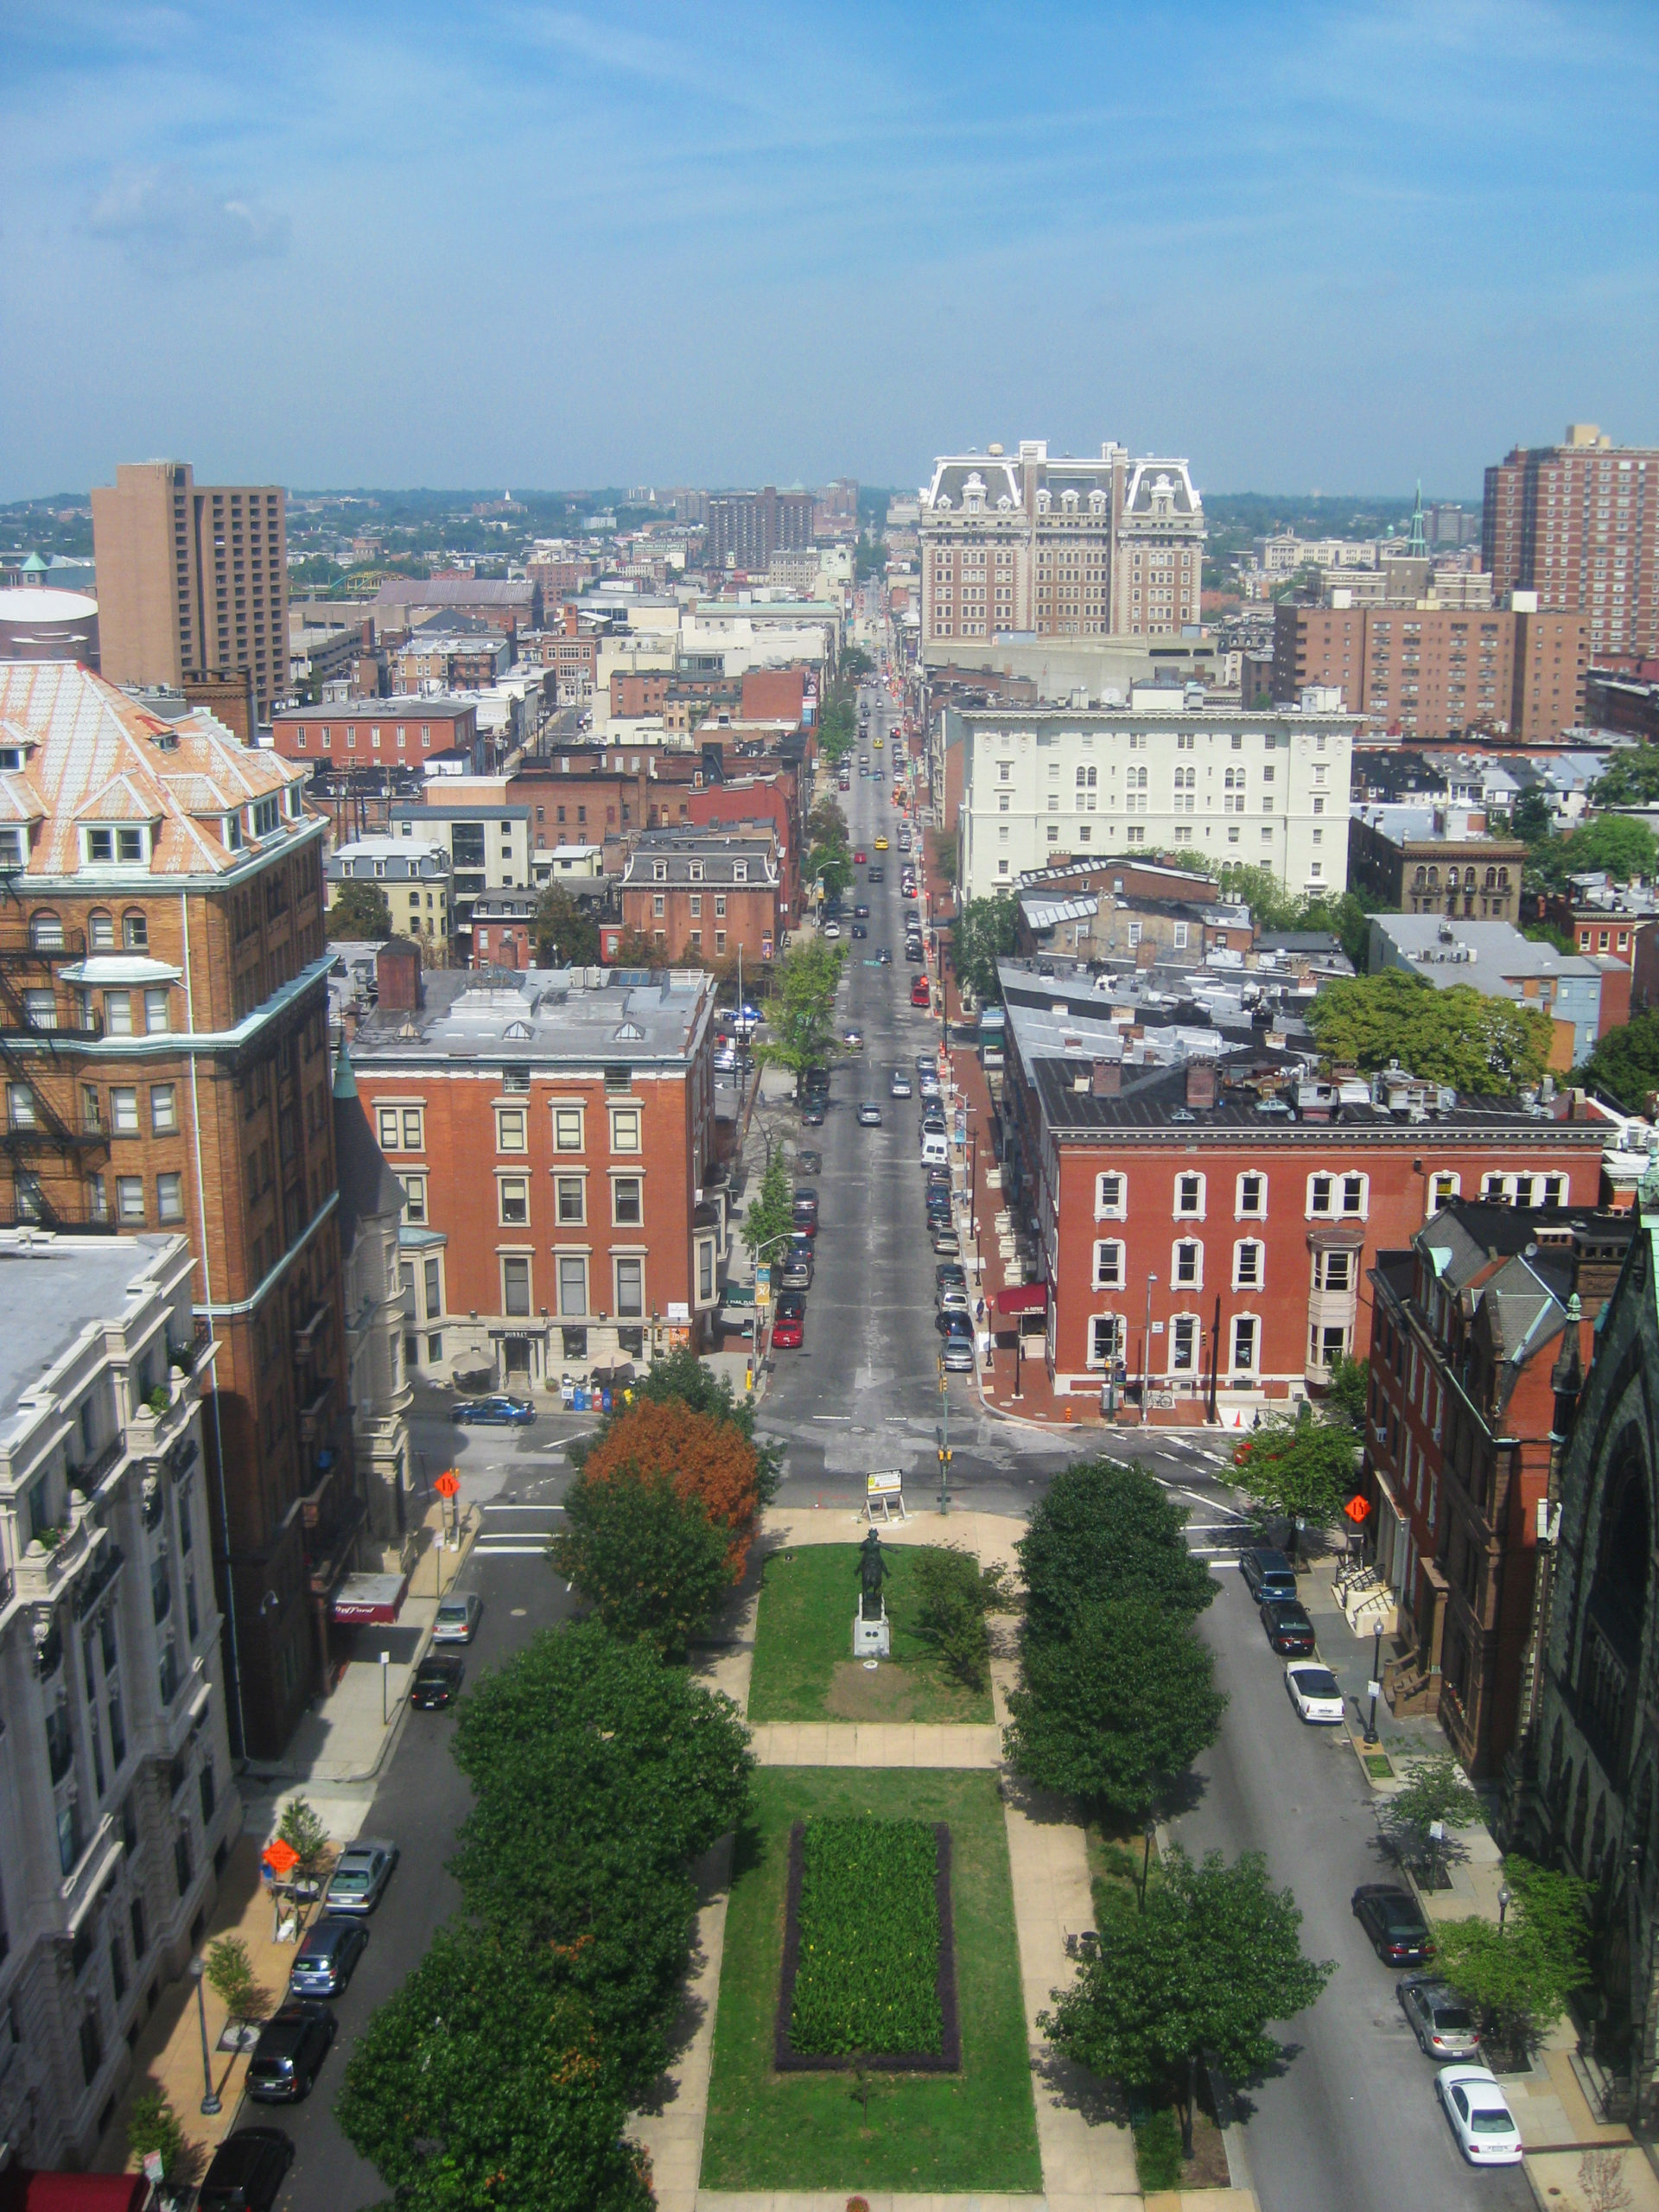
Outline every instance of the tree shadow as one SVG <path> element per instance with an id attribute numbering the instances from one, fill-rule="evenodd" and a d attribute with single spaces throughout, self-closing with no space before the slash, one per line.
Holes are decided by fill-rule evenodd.
<path id="1" fill-rule="evenodd" d="M 1033 2047 L 1031 2063 L 1035 2094 L 1046 2093 L 1053 2107 L 1076 2112 L 1089 2126 L 1128 2126 L 1130 2115 L 1129 2101 L 1118 2085 L 1107 2081 L 1050 2045 Z"/>

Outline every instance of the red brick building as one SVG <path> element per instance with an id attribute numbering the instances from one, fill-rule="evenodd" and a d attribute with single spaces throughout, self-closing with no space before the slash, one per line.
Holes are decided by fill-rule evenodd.
<path id="1" fill-rule="evenodd" d="M 811 673 L 803 666 L 778 669 L 753 669 L 743 673 L 740 718 L 745 721 L 776 721 L 798 727 L 807 720 L 809 705 L 816 703 L 816 682 Z"/>
<path id="2" fill-rule="evenodd" d="M 1544 742 L 1582 721 L 1591 639 L 1586 620 L 1577 613 L 1402 607 L 1309 607 L 1285 601 L 1275 609 L 1272 683 L 1275 700 L 1293 702 L 1309 684 L 1340 689 L 1345 708 L 1372 715 L 1416 739 L 1443 738 L 1470 728 L 1503 728 L 1528 741 Z"/>
<path id="3" fill-rule="evenodd" d="M 702 1190 L 715 1152 L 712 1055 L 713 984 L 702 974 L 671 974 L 639 985 L 608 977 L 598 989 L 542 969 L 525 973 L 516 997 L 503 991 L 502 979 L 448 970 L 423 976 L 414 947 L 395 944 L 380 956 L 378 1005 L 352 1042 L 359 1094 L 409 1200 L 403 1233 L 412 1359 L 423 1372 L 440 1377 L 487 1370 L 502 1383 L 546 1388 L 562 1375 L 705 1340 L 716 1300 L 724 1218 Z"/>
<path id="4" fill-rule="evenodd" d="M 474 702 L 453 698 L 407 695 L 400 697 L 354 699 L 335 705 L 278 709 L 272 720 L 272 747 L 282 758 L 314 766 L 321 762 L 332 769 L 417 766 L 427 759 L 457 751 L 472 753 L 477 741 L 477 708 Z"/>
<path id="5" fill-rule="evenodd" d="M 1652 653 L 1659 650 L 1659 448 L 1615 448 L 1593 424 L 1568 425 L 1565 444 L 1546 448 L 1514 448 L 1503 461 L 1486 469 L 1481 556 L 1498 594 L 1516 588 L 1537 593 L 1539 605 L 1583 614 L 1588 643 L 1594 653 Z"/>
<path id="6" fill-rule="evenodd" d="M 1371 1338 L 1367 1274 L 1379 1249 L 1401 1246 L 1450 1198 L 1491 1190 L 1554 1206 L 1595 1203 L 1607 1125 L 1537 1118 L 1511 1102 L 1446 1101 L 1438 1088 L 1395 1076 L 1343 1087 L 1306 1080 L 1301 1060 L 1268 1043 L 1240 1045 L 1208 1060 L 1189 1057 L 1191 1040 L 1145 1027 L 1139 1038 L 1084 1007 L 1060 979 L 1027 977 L 1004 967 L 1007 1056 L 1000 1134 L 1009 1235 L 1026 1244 L 1036 1281 L 1047 1286 L 1048 1363 L 1057 1391 L 1096 1391 L 1114 1375 L 1137 1387 L 1149 1376 L 1154 1416 L 1187 1423 L 1213 1410 L 1225 1421 L 1316 1389 L 1337 1357 L 1363 1354 Z"/>
<path id="7" fill-rule="evenodd" d="M 793 769 L 781 769 L 767 775 L 735 776 L 692 790 L 684 801 L 688 822 L 709 830 L 741 830 L 751 835 L 759 824 L 770 826 L 780 870 L 779 916 L 785 931 L 800 916 L 799 869 L 804 837 L 798 807 L 798 780 Z"/>
<path id="8" fill-rule="evenodd" d="M 781 881 L 777 854 L 768 830 L 758 827 L 754 836 L 705 836 L 683 833 L 649 835 L 633 849 L 621 885 L 622 929 L 650 939 L 670 964 L 685 958 L 724 959 L 741 952 L 751 962 L 772 960 L 782 944 Z"/>
<path id="9" fill-rule="evenodd" d="M 646 670 L 639 671 L 613 671 L 610 678 L 610 714 L 613 718 L 638 719 L 658 715 L 663 712 L 673 678 L 670 671 Z"/>
<path id="10" fill-rule="evenodd" d="M 1553 1452 L 1571 1425 L 1580 1334 L 1593 1342 L 1592 1325 L 1616 1282 L 1636 1224 L 1632 1214 L 1490 1205 L 1460 1199 L 1441 1209 L 1403 1250 L 1382 1250 L 1371 1275 L 1376 1296 L 1363 1471 L 1371 1508 L 1365 1540 L 1394 1599 L 1392 1623 L 1380 1603 L 1372 1615 L 1392 1642 L 1382 1680 L 1395 1713 L 1435 1713 L 1459 1758 L 1476 1778 L 1498 1774 L 1516 1742 L 1534 1605 L 1540 1508 L 1548 1499 Z"/>

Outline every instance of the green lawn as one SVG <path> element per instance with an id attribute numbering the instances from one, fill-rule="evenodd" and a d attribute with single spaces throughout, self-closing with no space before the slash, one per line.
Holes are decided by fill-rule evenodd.
<path id="1" fill-rule="evenodd" d="M 885 1550 L 891 1573 L 884 1588 L 891 1635 L 892 1656 L 872 1674 L 851 1656 L 851 1631 L 859 1589 L 856 1546 L 808 1546 L 770 1557 L 765 1564 L 747 1714 L 750 1722 L 885 1720 L 985 1724 L 994 1718 L 989 1691 L 975 1692 L 953 1681 L 915 1631 L 917 1604 L 912 1571 L 918 1548 L 893 1546 Z"/>
<path id="2" fill-rule="evenodd" d="M 934 1770 L 761 1769 L 755 1775 L 756 1824 L 741 1840 L 726 1929 L 701 2183 L 709 2189 L 1037 2192 L 1041 2183 L 1003 1814 L 993 1775 Z M 776 2075 L 772 2065 L 773 2026 L 779 1988 L 789 1831 L 795 1818 L 857 1815 L 949 1822 L 953 1843 L 952 1896 L 963 2060 L 960 2074 L 874 2076 L 867 2126 L 849 2074 Z"/>

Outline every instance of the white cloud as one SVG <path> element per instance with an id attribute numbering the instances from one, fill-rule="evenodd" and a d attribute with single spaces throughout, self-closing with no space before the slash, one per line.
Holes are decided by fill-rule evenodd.
<path id="1" fill-rule="evenodd" d="M 289 225 L 286 214 L 250 199 L 211 189 L 177 164 L 117 170 L 89 213 L 86 225 L 92 235 L 115 244 L 152 273 L 194 273 L 280 255 L 287 251 Z"/>

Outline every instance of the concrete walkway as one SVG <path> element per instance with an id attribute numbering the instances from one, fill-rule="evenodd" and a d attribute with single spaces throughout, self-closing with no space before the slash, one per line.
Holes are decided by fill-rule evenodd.
<path id="1" fill-rule="evenodd" d="M 754 1752 L 760 1764 L 787 1766 L 994 1769 L 1001 1764 L 1001 1729 L 990 1724 L 858 1723 L 855 1724 L 774 1723 L 757 1725 L 752 1731 Z"/>

